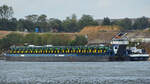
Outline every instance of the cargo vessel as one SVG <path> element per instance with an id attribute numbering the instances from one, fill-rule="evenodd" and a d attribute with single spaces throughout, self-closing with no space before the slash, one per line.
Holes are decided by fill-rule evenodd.
<path id="1" fill-rule="evenodd" d="M 94 62 L 105 61 L 109 61 L 109 56 L 114 56 L 114 52 L 110 49 L 112 49 L 111 47 L 103 46 L 53 46 L 49 47 L 41 46 L 31 46 L 33 47 L 27 46 L 18 46 L 14 47 L 11 47 L 5 55 L 6 56 L 6 60 L 11 61 L 36 61 L 53 62 L 91 62 L 89 61 Z"/>
<path id="2" fill-rule="evenodd" d="M 47 62 L 94 62 L 111 61 L 116 61 L 119 59 L 126 61 L 144 61 L 148 60 L 149 56 L 150 55 L 146 53 L 144 49 L 138 49 L 135 47 L 128 47 L 129 42 L 125 37 L 126 33 L 120 33 L 114 37 L 110 43 L 109 46 L 100 45 L 88 46 L 54 46 L 50 45 L 42 46 L 36 46 L 32 45 L 26 46 L 16 46 L 10 47 L 10 49 L 4 55 L 7 61 L 30 61 Z"/>
<path id="3" fill-rule="evenodd" d="M 11 61 L 29 61 L 46 62 L 96 62 L 111 61 L 111 59 L 113 59 L 117 56 L 123 57 L 125 60 L 126 61 L 145 61 L 149 58 L 149 54 L 147 54 L 144 50 L 140 49 L 133 50 L 133 48 L 127 49 L 126 50 L 125 46 L 121 46 L 117 47 L 116 45 L 114 46 L 53 46 L 49 47 L 41 46 L 19 46 L 11 47 L 5 55 L 6 59 L 6 60 Z"/>

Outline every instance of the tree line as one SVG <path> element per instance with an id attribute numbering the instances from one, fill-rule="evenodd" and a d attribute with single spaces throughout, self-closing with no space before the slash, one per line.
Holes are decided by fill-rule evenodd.
<path id="1" fill-rule="evenodd" d="M 37 28 L 38 28 L 40 32 L 51 32 L 49 31 L 56 32 L 75 32 L 80 31 L 83 27 L 88 26 L 95 26 L 99 24 L 94 20 L 92 16 L 88 15 L 83 15 L 78 21 L 76 15 L 74 14 L 70 17 L 66 17 L 66 19 L 65 20 L 61 20 L 54 18 L 47 18 L 47 16 L 45 14 L 39 15 L 34 14 L 26 16 L 24 17 L 26 18 L 22 18 L 17 20 L 16 18 L 12 17 L 14 12 L 13 11 L 12 7 L 6 6 L 8 5 L 4 5 L 0 7 L 0 30 L 4 30 L 19 31 L 25 31 L 25 30 L 30 32 L 34 32 L 36 27 Z"/>
<path id="2" fill-rule="evenodd" d="M 123 30 L 132 30 L 141 29 L 145 29 L 149 27 L 150 27 L 150 23 L 149 18 L 148 18 L 144 16 L 136 19 L 132 19 L 126 18 L 118 20 L 112 20 L 107 17 L 105 17 L 102 23 L 102 25 L 118 25 L 118 26 L 122 27 Z"/>
<path id="3" fill-rule="evenodd" d="M 37 29 L 38 27 L 39 32 L 77 32 L 79 31 L 86 26 L 90 26 L 107 25 L 117 25 L 122 27 L 122 29 L 129 30 L 142 29 L 146 29 L 144 28 L 150 27 L 150 22 L 149 22 L 147 17 L 144 17 L 144 16 L 133 20 L 133 19 L 126 18 L 118 20 L 113 20 L 107 17 L 105 17 L 101 23 L 97 20 L 96 20 L 90 15 L 84 15 L 79 19 L 77 19 L 77 17 L 74 13 L 72 16 L 68 17 L 67 16 L 65 20 L 60 20 L 56 18 L 47 18 L 47 16 L 45 14 L 39 15 L 34 14 L 26 16 L 23 18 L 18 19 L 14 17 L 13 16 L 14 12 L 12 7 L 6 5 L 0 6 L 0 30 L 18 31 L 23 31 L 34 32 L 36 27 Z"/>
<path id="4" fill-rule="evenodd" d="M 72 36 L 70 39 L 70 36 L 65 34 L 53 34 L 47 33 L 43 34 L 31 33 L 23 35 L 24 34 L 18 33 L 11 33 L 9 34 L 5 37 L 2 39 L 0 39 L 0 49 L 8 49 L 9 47 L 14 45 L 15 46 L 22 46 L 33 45 L 40 46 L 38 45 L 42 46 L 46 45 L 61 46 L 83 46 L 87 44 L 88 42 L 87 38 L 85 38 L 85 36 L 80 35 L 76 35 L 74 40 L 72 40 Z"/>

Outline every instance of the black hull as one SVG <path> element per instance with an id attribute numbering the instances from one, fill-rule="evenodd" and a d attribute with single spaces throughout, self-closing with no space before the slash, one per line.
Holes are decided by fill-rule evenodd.
<path id="1" fill-rule="evenodd" d="M 8 61 L 17 61 L 32 62 L 101 62 L 116 61 L 148 61 L 148 57 L 136 57 L 138 58 L 132 57 L 126 57 L 128 56 L 120 57 L 120 58 L 117 56 L 62 56 L 64 57 L 58 56 L 46 56 L 48 57 L 44 56 L 45 57 L 41 56 L 37 57 L 32 57 L 26 56 L 28 57 L 14 56 L 5 56 L 5 60 Z"/>
<path id="2" fill-rule="evenodd" d="M 13 56 L 15 57 L 7 56 L 6 59 L 8 61 L 18 61 L 33 62 L 104 62 L 109 61 L 109 56 L 67 56 L 61 57 L 55 56 L 57 57 L 53 56 L 45 57 L 40 56 L 42 57 L 21 57 L 15 56 L 17 57 Z"/>
<path id="3" fill-rule="evenodd" d="M 130 61 L 148 61 L 149 57 L 130 57 Z"/>

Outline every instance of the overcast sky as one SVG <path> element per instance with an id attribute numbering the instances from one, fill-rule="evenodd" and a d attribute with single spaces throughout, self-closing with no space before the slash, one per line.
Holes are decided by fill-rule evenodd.
<path id="1" fill-rule="evenodd" d="M 107 16 L 111 18 L 122 18 L 126 17 L 133 18 L 144 16 L 150 17 L 150 0 L 0 0 L 0 6 L 4 4 L 9 5 L 7 6 L 12 6 L 14 10 L 14 17 L 21 18 L 22 18 L 25 16 L 32 14 L 36 14 L 40 15 L 41 14 L 45 14 L 50 18 L 55 18 L 64 19 L 68 16 L 72 16 L 70 15 L 75 14 L 79 17 L 78 18 L 82 16 L 80 15 L 87 14 L 91 15 L 96 19 L 101 19 Z"/>

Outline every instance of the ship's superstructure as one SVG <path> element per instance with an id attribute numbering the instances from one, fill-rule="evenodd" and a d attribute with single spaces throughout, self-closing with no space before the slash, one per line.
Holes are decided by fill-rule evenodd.
<path id="1" fill-rule="evenodd" d="M 149 53 L 148 55 L 144 49 L 137 49 L 137 47 L 126 47 L 129 45 L 129 41 L 127 37 L 126 38 L 127 33 L 120 33 L 118 34 L 112 39 L 111 44 L 112 44 L 115 55 L 120 56 L 128 56 L 129 60 L 134 61 L 140 61 L 147 60 L 149 57 Z"/>
<path id="2" fill-rule="evenodd" d="M 131 60 L 132 61 L 145 60 L 147 60 L 149 58 L 149 54 L 146 53 L 145 49 L 138 49 L 135 47 L 131 47 L 130 46 L 129 51 L 128 53 Z"/>

